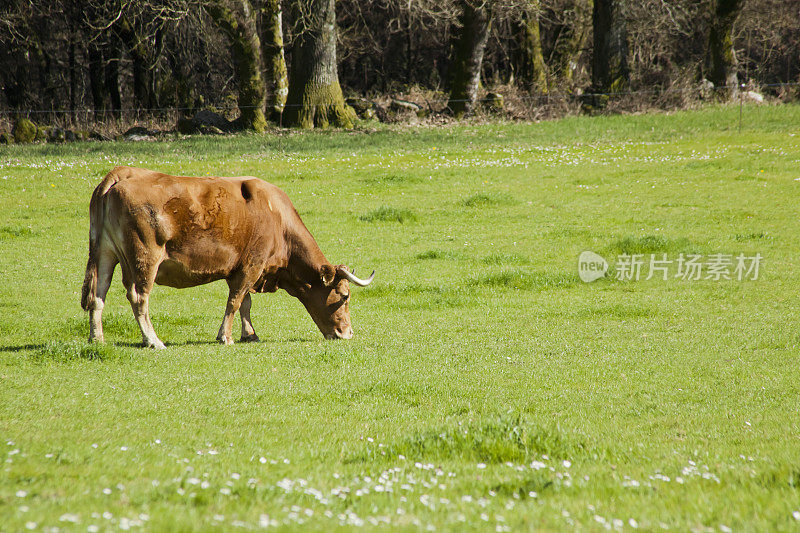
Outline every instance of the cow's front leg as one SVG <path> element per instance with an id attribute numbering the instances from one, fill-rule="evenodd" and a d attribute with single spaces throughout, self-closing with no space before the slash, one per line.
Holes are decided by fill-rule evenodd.
<path id="1" fill-rule="evenodd" d="M 143 346 L 158 349 L 164 349 L 165 345 L 157 336 L 155 332 L 149 316 L 149 291 L 142 287 L 135 284 L 127 290 L 127 296 L 131 304 L 135 318 L 141 330 L 143 339 Z"/>
<path id="2" fill-rule="evenodd" d="M 251 296 L 249 292 L 247 292 L 243 299 L 239 310 L 242 324 L 241 338 L 241 342 L 258 342 L 259 339 L 255 332 L 252 324 L 250 315 L 251 305 Z"/>
<path id="3" fill-rule="evenodd" d="M 129 261 L 123 261 L 122 278 L 133 313 L 142 333 L 143 346 L 158 349 L 166 348 L 163 342 L 157 337 L 149 315 L 149 295 L 153 287 L 159 264 L 164 250 L 152 249 L 137 241 L 131 244 L 129 252 L 124 255 L 130 258 L 135 258 L 133 270 Z"/>
<path id="4" fill-rule="evenodd" d="M 232 333 L 232 326 L 236 312 L 238 311 L 247 292 L 239 289 L 231 288 L 226 306 L 225 314 L 216 339 L 221 343 L 227 345 L 233 344 Z"/>

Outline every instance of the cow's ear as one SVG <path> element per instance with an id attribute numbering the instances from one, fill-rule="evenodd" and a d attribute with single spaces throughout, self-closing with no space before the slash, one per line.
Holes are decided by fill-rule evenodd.
<path id="1" fill-rule="evenodd" d="M 322 281 L 325 286 L 330 286 L 334 283 L 336 276 L 336 269 L 333 265 L 329 264 L 325 264 L 320 267 L 320 273 Z"/>

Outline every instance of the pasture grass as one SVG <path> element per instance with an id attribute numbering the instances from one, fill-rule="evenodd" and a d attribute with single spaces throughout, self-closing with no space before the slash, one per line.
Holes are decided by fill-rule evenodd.
<path id="1" fill-rule="evenodd" d="M 171 138 L 151 143 L 96 143 L 0 147 L 0 529 L 210 531 L 271 527 L 328 531 L 355 527 L 473 531 L 596 529 L 788 530 L 800 527 L 799 246 L 800 106 L 744 107 L 743 128 L 738 132 L 738 108 L 722 106 L 670 114 L 573 118 L 537 124 L 497 123 L 398 129 L 367 124 L 352 132 L 283 132 L 261 136 Z M 227 293 L 223 282 L 186 290 L 157 287 L 151 299 L 152 320 L 166 351 L 137 348 L 140 338 L 117 273 L 104 310 L 106 345 L 86 345 L 87 320 L 78 303 L 87 253 L 89 196 L 108 169 L 123 163 L 184 175 L 254 175 L 284 188 L 330 261 L 378 273 L 373 286 L 354 291 L 351 310 L 356 337 L 349 342 L 325 342 L 301 305 L 285 293 L 255 295 L 252 315 L 261 343 L 223 347 L 214 342 Z M 612 275 L 619 255 L 762 254 L 758 280 L 660 278 L 619 281 Z M 577 256 L 589 249 L 610 261 L 612 273 L 589 285 L 578 280 Z"/>
<path id="2" fill-rule="evenodd" d="M 402 223 L 415 221 L 417 217 L 414 212 L 409 209 L 386 206 L 382 206 L 359 217 L 359 220 L 365 222 L 395 222 Z"/>

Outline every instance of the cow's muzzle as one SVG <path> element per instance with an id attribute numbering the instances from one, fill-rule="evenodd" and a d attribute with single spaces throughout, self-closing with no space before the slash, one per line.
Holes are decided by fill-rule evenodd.
<path id="1" fill-rule="evenodd" d="M 342 339 L 351 339 L 354 335 L 352 327 L 348 326 L 345 328 L 335 328 L 333 332 L 325 335 L 325 338 L 329 340 Z"/>

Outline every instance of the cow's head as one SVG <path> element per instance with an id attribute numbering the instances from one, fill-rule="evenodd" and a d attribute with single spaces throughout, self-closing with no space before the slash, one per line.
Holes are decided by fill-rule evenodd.
<path id="1" fill-rule="evenodd" d="M 353 337 L 349 311 L 350 283 L 363 287 L 369 285 L 374 277 L 374 273 L 365 280 L 359 279 L 343 265 L 334 266 L 327 263 L 320 266 L 319 279 L 305 285 L 297 296 L 306 308 L 314 321 L 326 339 L 349 339 Z"/>

